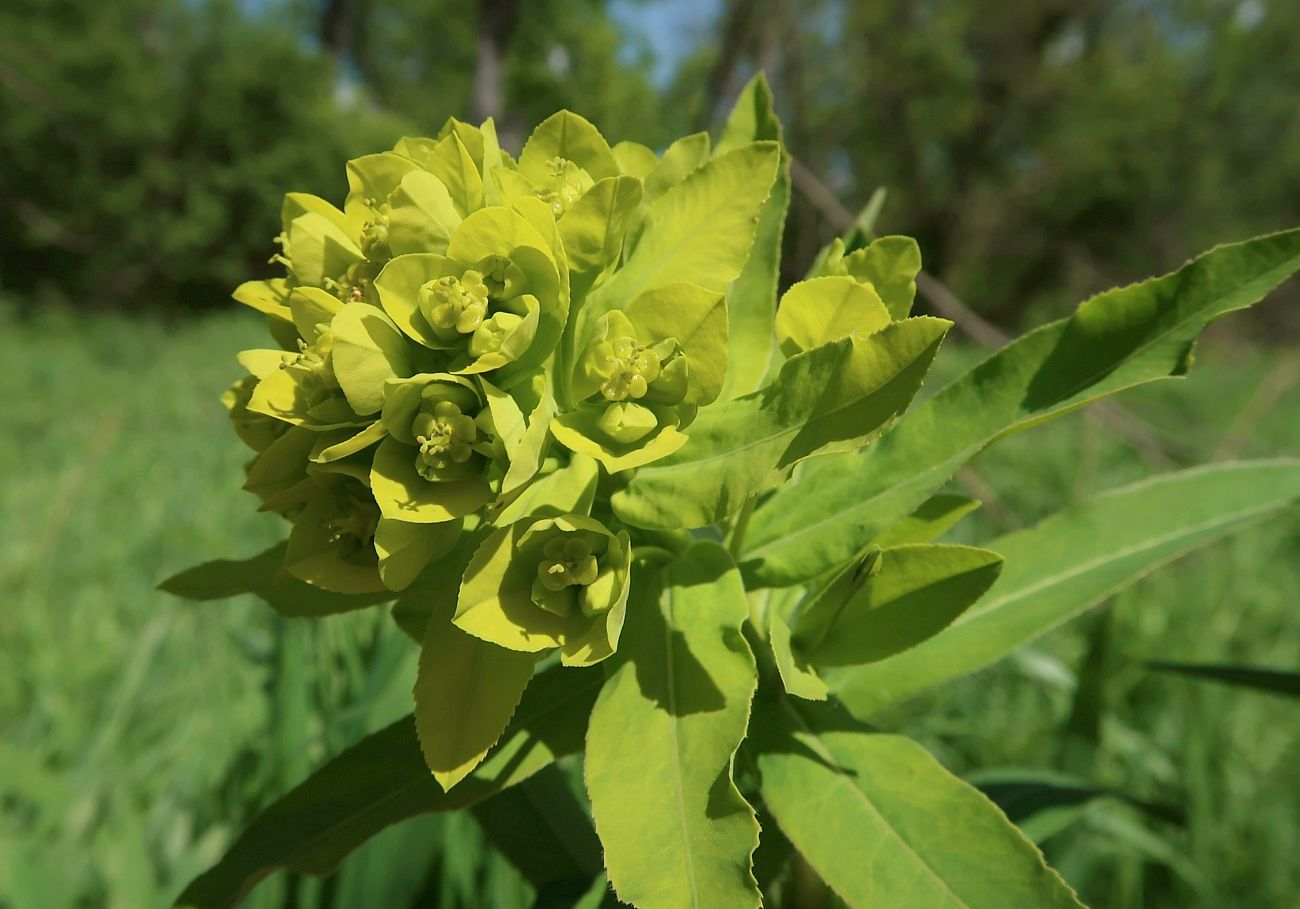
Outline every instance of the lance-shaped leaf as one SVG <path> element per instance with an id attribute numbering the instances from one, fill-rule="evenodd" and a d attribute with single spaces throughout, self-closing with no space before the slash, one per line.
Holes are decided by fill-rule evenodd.
<path id="1" fill-rule="evenodd" d="M 765 803 L 783 832 L 824 881 L 853 909 L 874 909 L 885 906 L 901 909 L 1003 909 L 1011 906 L 1041 909 L 1080 909 L 1081 904 L 1035 848 L 982 793 L 947 772 L 920 745 L 900 736 L 875 733 L 858 726 L 835 702 L 824 705 L 758 701 L 751 735 Z"/>
<path id="2" fill-rule="evenodd" d="M 1185 823 L 1185 812 L 1180 805 L 1144 801 L 1117 789 L 1097 786 L 1083 779 L 1053 771 L 1034 769 L 1009 768 L 980 771 L 967 780 L 991 799 L 1024 834 L 1035 842 L 1040 843 L 1067 828 L 1082 818 L 1093 802 L 1102 799 L 1117 799 L 1137 808 L 1156 820 L 1180 825 Z"/>
<path id="3" fill-rule="evenodd" d="M 645 909 L 757 907 L 761 901 L 749 862 L 760 832 L 753 812 L 730 779 L 733 756 L 745 734 L 756 680 L 755 662 L 740 630 L 748 612 L 743 588 L 730 557 L 717 544 L 697 543 L 668 568 L 661 586 L 653 574 L 640 578 L 628 613 L 626 643 L 593 711 L 588 732 L 585 771 L 609 876 L 620 899 Z"/>
<path id="4" fill-rule="evenodd" d="M 798 615 L 793 629 L 795 646 L 812 664 L 821 667 L 852 665 L 876 661 L 901 652 L 939 633 L 986 592 L 1002 568 L 1002 556 L 990 550 L 958 545 L 910 544 L 878 551 L 871 572 L 862 577 L 852 594 L 844 598 L 823 597 Z"/>
<path id="5" fill-rule="evenodd" d="M 997 439 L 1073 410 L 1093 400 L 1142 383 L 1186 373 L 1196 338 L 1209 323 L 1228 313 L 1252 305 L 1300 267 L 1300 233 L 1298 229 L 1214 249 L 1169 275 L 1105 293 L 1085 302 L 1073 317 L 1042 327 L 1008 346 L 914 410 L 875 446 L 861 453 L 830 458 L 781 490 L 760 508 L 749 525 L 742 568 L 750 585 L 787 585 L 808 579 L 845 562 L 875 536 L 919 505 L 969 459 Z"/>
<path id="6" fill-rule="evenodd" d="M 771 193 L 760 209 L 752 247 L 744 268 L 728 290 L 727 306 L 730 323 L 728 368 L 722 397 L 729 400 L 759 388 L 772 369 L 776 358 L 772 326 L 776 311 L 782 237 L 790 199 L 789 155 L 783 152 Z M 724 154 L 753 141 L 782 141 L 782 127 L 775 113 L 771 91 L 762 72 L 754 76 L 740 95 L 729 117 L 718 144 L 717 153 Z"/>
<path id="7" fill-rule="evenodd" d="M 844 338 L 789 359 L 772 383 L 751 395 L 705 408 L 689 429 L 689 441 L 680 450 L 639 471 L 626 488 L 614 494 L 614 511 L 626 522 L 647 528 L 696 527 L 711 524 L 740 508 L 748 498 L 768 485 L 774 471 L 830 446 L 860 443 L 908 406 L 951 323 L 941 319 L 920 318 L 894 323 L 867 338 Z"/>
<path id="8" fill-rule="evenodd" d="M 753 142 L 766 140 L 781 141 L 783 134 L 782 126 L 775 112 L 773 96 L 765 74 L 760 72 L 753 76 L 739 94 L 719 137 L 714 151 L 714 155 L 722 155 Z"/>
<path id="9" fill-rule="evenodd" d="M 966 496 L 945 493 L 933 496 L 911 513 L 877 537 L 874 544 L 884 547 L 913 543 L 926 543 L 941 537 L 964 517 L 979 508 L 981 502 Z"/>
<path id="10" fill-rule="evenodd" d="M 628 303 L 645 291 L 671 283 L 692 283 L 720 293 L 738 276 L 748 257 L 759 209 L 769 195 L 777 170 L 780 154 L 776 143 L 755 143 L 710 161 L 648 206 L 640 236 L 625 265 L 589 296 L 584 312 L 589 318 Z"/>
<path id="11" fill-rule="evenodd" d="M 214 601 L 244 594 L 257 596 L 282 615 L 289 617 L 319 617 L 357 609 L 389 601 L 396 595 L 388 591 L 364 594 L 340 594 L 307 584 L 283 570 L 287 543 L 278 543 L 258 555 L 242 560 L 222 559 L 204 563 L 181 572 L 159 583 L 159 589 L 178 597 L 198 601 Z"/>
<path id="12" fill-rule="evenodd" d="M 533 674 L 537 655 L 505 649 L 476 638 L 451 624 L 456 602 L 449 598 L 436 604 L 425 632 L 414 691 L 416 729 L 425 758 L 437 782 L 449 791 L 479 764 L 504 731 Z"/>
<path id="13" fill-rule="evenodd" d="M 601 846 L 585 809 L 579 802 L 563 771 L 553 766 L 544 769 L 529 779 L 474 806 L 472 813 L 493 846 L 541 893 L 562 890 L 578 896 L 589 889 L 598 877 L 603 877 Z"/>
<path id="14" fill-rule="evenodd" d="M 1256 523 L 1300 500 L 1300 460 L 1218 465 L 1179 472 L 1115 490 L 1054 515 L 1037 526 L 992 540 L 987 546 L 1005 556 L 1007 567 L 982 601 L 941 634 L 915 648 L 870 665 L 847 670 L 832 679 L 832 688 L 855 715 L 865 717 L 934 685 L 981 668 L 1109 596 L 1168 561 Z"/>
<path id="15" fill-rule="evenodd" d="M 446 794 L 432 777 L 421 754 L 413 719 L 409 716 L 364 739 L 335 758 L 257 817 L 216 866 L 188 885 L 177 905 L 222 909 L 238 904 L 259 881 L 280 868 L 321 877 L 332 872 L 346 855 L 391 824 L 424 813 L 456 810 L 469 806 L 526 779 L 561 757 L 581 748 L 591 706 L 602 681 L 600 672 L 555 669 L 539 674 L 520 705 L 509 728 L 487 760 L 458 787 Z"/>
<path id="16" fill-rule="evenodd" d="M 1226 684 L 1295 697 L 1300 697 L 1300 672 L 1238 665 L 1184 663 L 1156 660 L 1144 664 L 1151 669 Z"/>

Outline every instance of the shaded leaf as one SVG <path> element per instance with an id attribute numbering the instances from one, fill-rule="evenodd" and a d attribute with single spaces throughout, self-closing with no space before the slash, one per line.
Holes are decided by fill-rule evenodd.
<path id="1" fill-rule="evenodd" d="M 859 588 L 842 601 L 824 597 L 798 615 L 794 627 L 795 645 L 812 664 L 820 667 L 852 665 L 880 660 L 914 646 L 939 633 L 983 595 L 1001 572 L 1003 557 L 987 549 L 945 544 L 911 544 L 878 551 L 872 572 L 861 579 Z"/>
<path id="2" fill-rule="evenodd" d="M 834 691 L 855 715 L 865 718 L 884 707 L 947 680 L 979 669 L 1109 596 L 1168 561 L 1256 523 L 1300 499 L 1300 459 L 1215 465 L 1169 474 L 1112 491 L 1057 513 L 1033 528 L 1006 535 L 987 544 L 1006 558 L 1006 568 L 981 603 L 935 638 L 889 659 L 843 672 L 831 680 Z"/>
<path id="3" fill-rule="evenodd" d="M 471 810 L 490 841 L 534 888 L 558 890 L 563 886 L 570 892 L 584 893 L 603 872 L 601 846 L 588 815 L 570 787 L 563 772 L 552 765 L 519 784 L 475 805 Z"/>
<path id="4" fill-rule="evenodd" d="M 318 617 L 358 609 L 392 600 L 396 594 L 387 591 L 367 594 L 340 594 L 324 590 L 301 581 L 282 569 L 288 543 L 278 543 L 258 555 L 242 560 L 214 560 L 183 571 L 160 583 L 158 589 L 185 599 L 200 601 L 214 601 L 244 594 L 256 595 L 285 617 Z"/>
<path id="5" fill-rule="evenodd" d="M 178 906 L 231 907 L 241 901 L 258 882 L 279 868 L 323 877 L 333 871 L 345 856 L 387 826 L 418 814 L 465 808 L 528 778 L 560 757 L 581 749 L 590 708 L 602 680 L 598 672 L 556 668 L 536 677 L 497 748 L 479 768 L 450 793 L 445 793 L 431 776 L 421 754 L 412 717 L 405 718 L 369 736 L 335 758 L 256 817 L 217 865 L 191 883 L 178 899 Z"/>
<path id="6" fill-rule="evenodd" d="M 716 544 L 697 543 L 668 567 L 661 587 L 656 576 L 642 574 L 627 614 L 627 637 L 594 709 L 588 733 L 585 772 L 609 876 L 620 899 L 645 909 L 757 907 L 761 899 L 749 865 L 760 834 L 753 812 L 730 779 L 732 758 L 745 734 L 756 677 L 755 661 L 740 631 L 749 611 L 738 573 L 725 550 Z"/>
<path id="7" fill-rule="evenodd" d="M 1157 671 L 1176 674 L 1300 698 L 1300 672 L 1246 666 L 1222 664 L 1195 664 L 1164 661 L 1146 661 L 1146 666 Z"/>
<path id="8" fill-rule="evenodd" d="M 1058 875 L 1047 867 L 1037 849 L 980 792 L 949 773 L 920 746 L 901 736 L 876 733 L 859 726 L 837 705 L 775 703 L 756 701 L 752 737 L 764 801 L 785 834 L 818 874 L 851 907 L 1002 909 L 1011 906 L 1078 909 L 1081 905 Z"/>

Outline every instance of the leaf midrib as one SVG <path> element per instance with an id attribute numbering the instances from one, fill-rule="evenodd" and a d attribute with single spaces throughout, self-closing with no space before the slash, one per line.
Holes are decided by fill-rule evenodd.
<path id="1" fill-rule="evenodd" d="M 1099 556 L 1061 572 L 1054 573 L 1020 589 L 990 600 L 980 609 L 969 611 L 954 622 L 952 627 L 959 627 L 991 615 L 1031 595 L 1055 586 L 1114 562 L 1154 549 L 1183 538 L 1193 538 L 1200 534 L 1250 520 L 1287 506 L 1296 500 L 1295 495 L 1254 507 L 1216 516 L 1194 525 L 1185 526 Z"/>
<path id="2" fill-rule="evenodd" d="M 974 908 L 955 892 L 939 874 L 882 813 L 861 788 L 854 783 L 822 740 L 820 735 L 812 729 L 788 700 L 782 699 L 781 705 L 794 719 L 795 723 L 810 737 L 816 750 L 842 785 L 846 785 L 880 822 L 885 830 L 900 844 L 906 853 L 910 854 L 935 882 L 965 909 Z"/>
<path id="3" fill-rule="evenodd" d="M 1169 328 L 1133 350 L 1129 355 L 1107 367 L 1100 367 L 1086 379 L 1082 380 L 1069 395 L 1062 398 L 1056 407 L 1033 415 L 1027 415 L 1007 425 L 1004 429 L 982 437 L 980 441 L 937 463 L 915 477 L 920 477 L 936 470 L 941 470 L 945 464 L 967 452 L 973 452 L 960 463 L 964 463 L 985 447 L 1014 432 L 1024 423 L 1051 419 L 1067 410 L 1080 408 L 1101 398 L 1152 382 L 1170 378 L 1172 374 L 1150 376 L 1097 393 L 1070 404 L 1069 400 L 1085 391 L 1103 378 L 1157 345 L 1165 342 L 1173 335 L 1190 324 L 1201 321 L 1207 326 L 1212 319 L 1251 306 L 1266 294 L 1267 290 L 1251 302 L 1220 312 L 1215 311 L 1215 307 L 1232 297 L 1233 293 L 1226 294 L 1213 303 L 1198 309 L 1186 319 L 1173 323 Z M 861 501 L 856 505 L 809 524 L 805 524 L 800 530 L 773 540 L 744 554 L 749 557 L 767 548 L 795 539 L 825 525 L 836 522 L 838 516 L 859 512 L 890 492 L 891 488 L 886 488 L 870 498 Z M 1079 315 L 1077 310 L 1073 316 L 1044 326 L 1009 345 L 1003 351 L 1038 332 L 1044 332 L 1057 326 L 1063 330 Z M 1279 271 L 1287 271 L 1289 263 L 1297 261 L 1300 257 L 1292 257 L 1283 264 L 1267 270 L 1242 284 L 1258 282 Z M 941 395 L 971 375 L 973 370 L 956 380 L 931 400 L 938 401 Z M 1167 276 L 1161 276 L 1130 286 L 1137 287 L 1179 274 L 1174 272 Z"/>
<path id="4" fill-rule="evenodd" d="M 673 763 L 676 804 L 686 868 L 686 873 L 690 888 L 692 907 L 699 908 L 699 889 L 695 871 L 691 839 L 685 804 L 685 795 L 682 779 L 682 757 L 680 751 L 680 741 L 677 727 L 678 723 L 677 697 L 672 642 L 672 630 L 675 626 L 673 621 L 674 617 L 673 598 L 671 594 L 666 598 L 668 606 L 668 621 L 664 623 L 663 640 L 665 651 L 666 689 L 670 721 L 669 725 Z"/>
<path id="5" fill-rule="evenodd" d="M 703 232 L 717 232 L 709 230 L 710 219 L 714 212 L 710 210 L 702 213 L 700 217 L 694 219 L 689 229 L 676 232 L 677 241 L 656 252 L 654 257 L 660 264 L 651 265 L 638 276 L 636 270 L 629 268 L 638 255 L 646 258 L 645 233 L 640 237 L 632 258 L 625 267 L 624 273 L 636 276 L 640 279 L 632 288 L 636 293 L 630 293 L 622 287 L 626 299 L 633 299 L 666 269 L 664 263 L 676 257 L 682 249 L 692 245 L 697 235 Z M 685 179 L 654 200 L 651 204 L 646 219 L 648 224 L 655 212 L 652 210 L 663 205 L 664 201 L 693 181 L 715 161 L 725 160 L 729 155 L 742 153 L 747 146 L 741 148 L 713 160 L 691 172 Z M 758 213 L 771 191 L 771 186 L 746 220 L 756 224 Z M 749 167 L 747 177 L 761 167 Z M 743 262 L 737 273 L 743 269 Z M 735 181 L 743 186 L 743 181 Z"/>
<path id="6" fill-rule="evenodd" d="M 368 816 L 381 807 L 385 806 L 394 800 L 405 796 L 422 785 L 428 783 L 428 778 L 422 778 L 405 784 L 388 795 L 322 830 L 319 834 L 300 843 L 299 848 L 287 854 L 286 859 L 277 866 L 284 867 L 323 840 L 327 839 L 344 826 L 351 823 L 357 818 Z M 603 684 L 603 678 L 593 677 L 586 684 L 553 703 L 518 721 L 519 726 L 548 715 L 560 709 L 575 699 L 585 694 L 592 688 Z"/>

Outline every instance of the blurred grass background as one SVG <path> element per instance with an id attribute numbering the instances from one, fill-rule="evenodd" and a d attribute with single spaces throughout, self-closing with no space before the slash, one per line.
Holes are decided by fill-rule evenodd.
<path id="1" fill-rule="evenodd" d="M 252 813 L 358 737 L 408 711 L 415 653 L 380 610 L 294 624 L 251 601 L 181 604 L 153 590 L 158 580 L 201 559 L 256 553 L 281 532 L 239 489 L 244 451 L 228 430 L 216 395 L 239 373 L 232 352 L 261 343 L 261 322 L 226 299 L 239 279 L 268 273 L 280 193 L 293 188 L 340 198 L 343 160 L 407 133 L 432 133 L 444 117 L 495 115 L 517 147 L 527 125 L 563 105 L 589 116 L 610 136 L 654 144 L 717 122 L 735 91 L 761 65 L 773 80 L 791 148 L 851 208 L 883 185 L 891 194 L 877 227 L 919 236 L 928 266 L 980 313 L 1012 332 L 1060 315 L 1091 291 L 1169 269 L 1205 246 L 1300 222 L 1300 6 L 1287 0 L 959 0 L 613 0 L 11 0 L 0 7 L 0 470 L 0 866 L 0 908 L 164 906 L 226 846 Z M 1289 516 L 1187 558 L 1008 660 L 894 711 L 881 724 L 917 735 L 957 772 L 1019 767 L 1062 772 L 1185 812 L 1175 824 L 1113 798 L 1089 802 L 1043 844 L 1050 858 L 1094 907 L 1292 907 L 1300 887 L 1300 718 L 1292 701 L 1150 673 L 1142 658 L 1230 661 L 1294 669 L 1300 648 L 1300 520 Z M 1086 413 L 1009 440 L 978 459 L 957 483 L 986 504 L 954 537 L 980 540 L 1096 492 L 1175 466 L 1300 452 L 1299 294 L 1294 283 L 1255 311 L 1217 326 L 1189 380 L 1148 387 L 1124 399 L 1149 443 L 1139 447 Z M 424 818 L 384 833 L 325 883 L 277 875 L 255 890 L 250 906 L 529 906 L 529 889 L 487 850 L 471 818 Z M 795 196 L 783 269 L 792 280 L 832 232 L 816 207 Z M 983 354 L 955 340 L 945 347 L 929 390 Z"/>

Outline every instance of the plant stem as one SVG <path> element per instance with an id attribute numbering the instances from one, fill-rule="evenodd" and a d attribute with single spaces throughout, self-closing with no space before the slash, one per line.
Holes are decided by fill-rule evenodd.
<path id="1" fill-rule="evenodd" d="M 727 547 L 734 560 L 738 560 L 744 540 L 744 536 L 756 505 L 757 497 L 752 495 L 743 505 L 731 529 Z"/>

